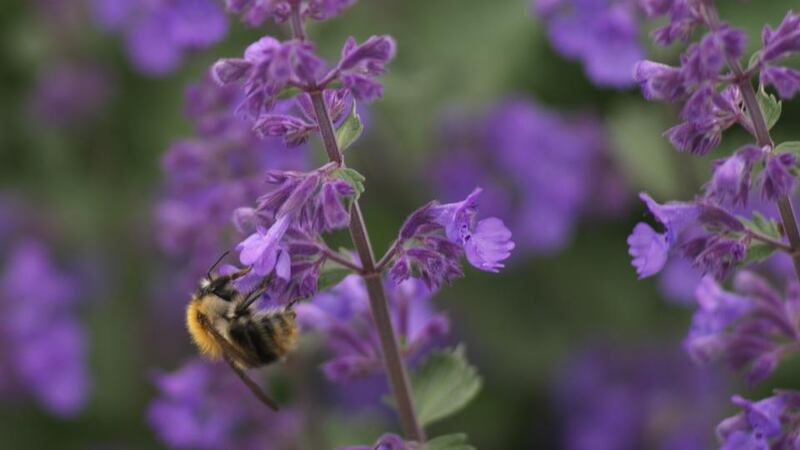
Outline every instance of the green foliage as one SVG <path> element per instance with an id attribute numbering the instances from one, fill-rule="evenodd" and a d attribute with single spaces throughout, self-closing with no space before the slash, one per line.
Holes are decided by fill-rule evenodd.
<path id="1" fill-rule="evenodd" d="M 760 212 L 753 212 L 751 221 L 740 216 L 740 220 L 750 229 L 760 234 L 776 240 L 781 240 L 781 234 L 779 224 L 774 220 L 766 218 Z M 757 240 L 753 240 L 748 247 L 745 259 L 741 264 L 746 265 L 764 260 L 774 253 L 778 249 L 773 245 Z"/>
<path id="2" fill-rule="evenodd" d="M 352 273 L 352 270 L 341 266 L 335 263 L 329 263 L 324 264 L 320 272 L 317 285 L 318 291 L 323 291 L 337 284 L 348 275 Z"/>
<path id="3" fill-rule="evenodd" d="M 617 106 L 612 112 L 608 121 L 612 156 L 622 169 L 625 176 L 635 190 L 646 190 L 657 197 L 674 198 L 679 194 L 678 189 L 679 184 L 676 179 L 675 151 L 662 135 L 667 125 L 656 108 L 651 105 L 629 102 Z"/>
<path id="4" fill-rule="evenodd" d="M 775 96 L 766 92 L 763 85 L 761 85 L 757 94 L 757 99 L 761 110 L 768 128 L 768 129 L 772 129 L 779 119 L 782 111 L 782 102 L 778 100 Z"/>
<path id="5" fill-rule="evenodd" d="M 800 156 L 800 141 L 788 141 L 780 144 L 774 149 L 776 153 L 788 152 L 793 153 Z"/>
<path id="6" fill-rule="evenodd" d="M 462 409 L 477 395 L 481 388 L 482 382 L 481 378 L 474 367 L 466 361 L 463 345 L 454 349 L 432 352 L 411 377 L 412 394 L 420 425 L 425 426 L 452 415 Z"/>
<path id="7" fill-rule="evenodd" d="M 475 448 L 467 443 L 467 435 L 463 433 L 457 433 L 437 437 L 427 442 L 424 448 L 426 450 L 475 450 Z"/>
<path id="8" fill-rule="evenodd" d="M 340 126 L 336 131 L 336 141 L 339 149 L 343 152 L 348 148 L 359 138 L 363 131 L 364 127 L 360 117 L 357 112 L 355 100 L 353 101 L 351 111 Z"/>

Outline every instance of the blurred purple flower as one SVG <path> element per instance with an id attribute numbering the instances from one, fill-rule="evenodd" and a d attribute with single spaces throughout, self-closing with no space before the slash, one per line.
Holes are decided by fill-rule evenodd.
<path id="1" fill-rule="evenodd" d="M 387 433 L 380 437 L 373 446 L 349 446 L 340 448 L 337 450 L 417 450 L 419 446 L 408 443 L 399 436 L 392 433 Z"/>
<path id="2" fill-rule="evenodd" d="M 122 33 L 129 58 L 138 70 L 150 75 L 161 76 L 176 70 L 184 56 L 189 51 L 209 47 L 223 38 L 227 32 L 227 21 L 220 5 L 215 0 L 92 0 L 92 8 L 96 20 L 105 30 Z"/>
<path id="3" fill-rule="evenodd" d="M 740 407 L 743 411 L 722 421 L 717 427 L 716 432 L 722 450 L 739 450 L 796 449 L 800 443 L 800 431 L 797 427 L 797 422 L 800 417 L 800 394 L 796 391 L 781 390 L 775 392 L 773 396 L 757 401 L 751 401 L 734 394 L 731 400 L 734 404 Z"/>
<path id="4" fill-rule="evenodd" d="M 301 417 L 293 410 L 284 410 L 277 414 L 270 411 L 261 404 L 227 366 L 193 361 L 170 373 L 159 371 L 152 377 L 160 395 L 150 403 L 147 414 L 148 422 L 164 444 L 174 449 L 208 449 L 235 448 L 244 450 L 269 448 L 289 450 L 293 448 L 302 431 Z"/>
<path id="5" fill-rule="evenodd" d="M 614 346 L 614 350 L 602 347 L 573 357 L 559 373 L 556 389 L 556 404 L 560 411 L 563 422 L 563 448 L 567 450 L 639 450 L 645 448 L 655 448 L 663 450 L 705 450 L 710 448 L 712 437 L 709 430 L 723 411 L 724 398 L 721 380 L 715 374 L 697 369 L 681 354 L 659 347 L 633 349 Z"/>
<path id="6" fill-rule="evenodd" d="M 371 315 L 364 281 L 356 275 L 350 275 L 329 291 L 318 293 L 312 301 L 297 305 L 298 320 L 304 329 L 324 333 L 326 345 L 334 356 L 321 366 L 327 378 L 334 382 L 346 382 L 382 371 L 383 365 L 378 338 Z M 404 358 L 409 361 L 415 360 L 449 332 L 449 322 L 445 314 L 435 312 L 429 303 L 433 292 L 420 281 L 412 278 L 399 284 L 385 283 L 388 295 L 392 318 Z"/>
<path id="7" fill-rule="evenodd" d="M 534 0 L 533 4 L 535 13 L 542 21 L 546 27 L 551 44 L 563 57 L 579 60 L 583 65 L 589 79 L 598 86 L 624 88 L 633 85 L 632 71 L 633 65 L 645 55 L 639 40 L 639 20 L 634 2 L 627 0 Z"/>
<path id="8" fill-rule="evenodd" d="M 300 17 L 323 21 L 340 14 L 345 9 L 355 3 L 355 0 L 300 0 L 296 1 L 286 0 L 225 0 L 227 8 L 232 12 L 240 15 L 243 22 L 253 27 L 259 26 L 269 19 L 279 23 L 287 21 L 290 16 L 293 4 L 298 5 Z"/>
<path id="9" fill-rule="evenodd" d="M 727 292 L 712 279 L 706 277 L 697 289 L 696 296 L 698 308 L 693 317 L 692 324 L 685 342 L 686 349 L 695 360 L 701 363 L 708 363 L 720 360 L 725 361 L 735 369 L 746 369 L 746 377 L 750 383 L 761 381 L 771 373 L 783 357 L 795 350 L 794 345 L 800 335 L 800 286 L 795 279 L 790 281 L 784 297 L 774 290 L 765 279 L 751 272 L 743 271 L 737 274 L 734 280 L 735 292 Z"/>
<path id="10" fill-rule="evenodd" d="M 77 280 L 56 268 L 44 244 L 33 240 L 24 240 L 16 244 L 6 261 L 0 284 L 0 307 L 3 311 L 0 321 L 0 333 L 7 345 L 2 357 L 11 358 L 1 364 L 8 367 L 15 386 L 29 393 L 51 413 L 61 416 L 74 416 L 82 410 L 86 403 L 90 388 L 86 357 L 86 336 L 74 312 L 78 294 Z"/>
<path id="11" fill-rule="evenodd" d="M 502 102 L 477 120 L 456 119 L 445 123 L 443 145 L 448 148 L 437 161 L 431 176 L 437 191 L 442 198 L 464 198 L 477 184 L 485 189 L 483 204 L 490 214 L 507 218 L 519 248 L 536 253 L 556 252 L 567 244 L 579 219 L 589 216 L 614 216 L 625 209 L 628 197 L 626 188 L 608 160 L 603 133 L 598 123 L 591 117 L 570 118 L 561 116 L 522 100 Z"/>
<path id="12" fill-rule="evenodd" d="M 88 64 L 68 63 L 62 63 L 43 71 L 30 102 L 31 111 L 40 122 L 49 126 L 62 127 L 81 125 L 97 117 L 109 99 L 111 88 L 111 81 L 108 74 L 102 67 Z"/>

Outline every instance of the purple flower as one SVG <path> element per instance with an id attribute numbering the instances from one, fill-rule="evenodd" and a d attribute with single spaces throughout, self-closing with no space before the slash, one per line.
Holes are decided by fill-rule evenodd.
<path id="1" fill-rule="evenodd" d="M 240 262 L 247 266 L 252 266 L 255 273 L 262 276 L 266 276 L 274 270 L 278 277 L 288 281 L 290 275 L 291 259 L 286 250 L 280 247 L 280 242 L 287 230 L 290 223 L 290 216 L 286 215 L 279 219 L 267 230 L 259 226 L 257 232 L 251 235 L 237 246 L 237 250 L 240 251 Z"/>
<path id="2" fill-rule="evenodd" d="M 297 7 L 301 17 L 322 21 L 338 15 L 345 9 L 355 3 L 355 0 L 300 0 L 296 1 L 286 0 L 226 0 L 226 6 L 231 12 L 241 15 L 241 20 L 250 26 L 257 27 L 270 18 L 279 23 L 285 22 L 290 16 L 293 6 Z"/>
<path id="3" fill-rule="evenodd" d="M 223 85 L 243 81 L 246 100 L 241 107 L 254 119 L 258 119 L 262 114 L 270 111 L 274 107 L 276 98 L 283 88 L 290 84 L 315 84 L 324 69 L 324 62 L 313 53 L 314 47 L 310 42 L 295 40 L 281 42 L 266 35 L 246 48 L 243 58 L 235 58 L 221 59 L 213 65 L 211 72 L 217 82 Z"/>
<path id="4" fill-rule="evenodd" d="M 800 303 L 800 293 L 794 280 L 788 288 L 785 300 L 765 280 L 750 272 L 739 272 L 734 281 L 735 293 L 725 291 L 712 279 L 706 277 L 698 287 L 696 297 L 699 308 L 694 315 L 691 328 L 685 342 L 686 349 L 696 361 L 703 363 L 723 360 L 736 369 L 747 369 L 746 375 L 749 382 L 754 383 L 766 378 L 774 369 L 780 360 L 789 350 L 785 339 L 792 341 L 796 339 L 798 322 L 797 307 Z"/>
<path id="5" fill-rule="evenodd" d="M 668 15 L 668 24 L 653 31 L 653 37 L 656 42 L 661 45 L 669 45 L 678 40 L 686 40 L 697 26 L 703 23 L 703 16 L 700 3 L 694 0 L 640 0 L 640 4 L 650 17 L 664 15 Z"/>
<path id="6" fill-rule="evenodd" d="M 724 401 L 723 390 L 724 380 L 715 373 L 698 369 L 683 355 L 670 346 L 662 345 L 638 348 L 615 345 L 595 347 L 573 356 L 556 375 L 555 401 L 559 414 L 562 441 L 559 447 L 568 450 L 638 450 L 646 448 L 669 450 L 705 450 L 711 447 L 712 436 L 709 430 L 723 409 Z"/>
<path id="7" fill-rule="evenodd" d="M 629 253 L 633 258 L 632 262 L 640 279 L 648 277 L 660 272 L 666 263 L 668 256 L 670 246 L 667 242 L 666 235 L 657 233 L 648 225 L 644 223 L 640 223 L 635 226 L 633 233 L 628 237 Z"/>
<path id="8" fill-rule="evenodd" d="M 349 90 L 354 98 L 364 101 L 370 101 L 382 96 L 382 85 L 374 78 L 386 72 L 385 65 L 395 57 L 396 43 L 392 37 L 384 35 L 385 36 L 372 36 L 359 46 L 351 36 L 345 43 L 341 52 L 341 58 L 337 66 L 336 70 L 344 88 Z"/>
<path id="9" fill-rule="evenodd" d="M 334 356 L 322 365 L 322 369 L 328 379 L 335 382 L 345 382 L 381 371 L 384 366 L 381 358 L 380 345 L 371 315 L 364 281 L 356 275 L 350 275 L 329 291 L 317 294 L 312 301 L 297 305 L 298 320 L 303 328 L 325 334 L 327 346 Z M 402 344 L 401 353 L 406 360 L 415 360 L 427 351 L 449 331 L 449 322 L 446 315 L 434 312 L 429 303 L 433 292 L 418 280 L 408 280 L 399 284 L 385 283 L 393 322 L 399 339 Z"/>
<path id="10" fill-rule="evenodd" d="M 672 102 L 684 97 L 686 94 L 686 88 L 684 85 L 683 73 L 680 69 L 655 62 L 644 60 L 636 63 L 633 69 L 634 79 L 640 86 L 644 98 L 648 100 L 658 100 Z"/>
<path id="11" fill-rule="evenodd" d="M 475 223 L 475 218 L 477 211 L 477 197 L 482 192 L 478 187 L 464 201 L 447 204 L 432 202 L 413 212 L 402 226 L 396 244 L 396 256 L 390 272 L 394 281 L 399 283 L 413 275 L 413 268 L 430 288 L 438 287 L 442 281 L 449 282 L 453 279 L 462 275 L 459 262 L 462 251 L 466 253 L 468 261 L 475 267 L 484 271 L 495 272 L 504 267 L 501 262 L 509 257 L 515 243 L 511 239 L 511 233 L 499 218 L 487 218 Z"/>
<path id="12" fill-rule="evenodd" d="M 659 290 L 664 297 L 668 300 L 683 305 L 688 305 L 693 304 L 694 300 L 695 291 L 701 280 L 701 273 L 688 261 L 684 259 L 672 258 L 666 265 L 661 272 L 658 284 Z"/>
<path id="13" fill-rule="evenodd" d="M 738 60 L 741 56 L 746 45 L 746 35 L 743 31 L 724 25 L 720 29 L 707 33 L 699 42 L 690 46 L 682 56 L 682 65 L 681 70 L 683 79 L 689 83 L 702 83 L 708 81 L 713 81 L 728 60 Z"/>
<path id="14" fill-rule="evenodd" d="M 34 397 L 47 411 L 60 416 L 73 416 L 83 410 L 91 387 L 86 361 L 86 336 L 73 311 L 78 292 L 75 280 L 55 267 L 46 247 L 41 242 L 28 240 L 17 244 L 7 259 L 0 285 L 0 306 L 3 312 L 0 322 L 0 333 L 7 344 L 8 351 L 3 354 L 13 360 L 1 363 L 11 368 L 14 383 Z"/>
<path id="15" fill-rule="evenodd" d="M 263 406 L 232 372 L 229 368 L 224 365 L 193 361 L 171 373 L 159 371 L 152 376 L 160 395 L 150 403 L 147 414 L 148 422 L 163 442 L 171 448 L 192 449 L 227 448 L 258 449 L 268 445 L 275 448 L 289 448 L 298 438 L 301 432 L 301 422 L 297 411 L 283 410 L 278 414 L 273 413 Z"/>
<path id="16" fill-rule="evenodd" d="M 766 154 L 762 149 L 754 145 L 748 145 L 738 150 L 730 158 L 715 161 L 712 178 L 705 189 L 707 198 L 721 204 L 729 200 L 733 204 L 746 205 L 750 195 L 751 175 L 754 165 L 760 162 L 765 158 Z"/>
<path id="17" fill-rule="evenodd" d="M 585 2 L 574 0 L 534 0 L 534 11 L 545 24 L 551 43 L 559 53 L 568 58 L 582 62 L 589 79 L 597 85 L 620 88 L 629 87 L 632 83 L 631 70 L 635 63 L 643 57 L 643 50 L 638 40 L 639 24 L 633 3 L 626 1 L 606 0 Z"/>
<path id="18" fill-rule="evenodd" d="M 418 446 L 407 443 L 398 435 L 391 433 L 387 433 L 380 437 L 373 446 L 349 446 L 340 448 L 337 450 L 414 450 L 418 448 Z"/>
<path id="19" fill-rule="evenodd" d="M 763 51 L 760 58 L 763 61 L 768 62 L 787 57 L 795 53 L 800 52 L 800 15 L 789 11 L 777 29 L 774 30 L 767 25 L 763 28 L 762 37 Z"/>
<path id="20" fill-rule="evenodd" d="M 773 85 L 782 99 L 791 99 L 800 89 L 800 70 L 777 66 L 767 66 L 761 71 L 760 76 L 761 83 L 765 85 Z"/>
<path id="21" fill-rule="evenodd" d="M 723 131 L 735 124 L 740 118 L 741 95 L 737 87 L 733 86 L 727 88 L 721 92 L 716 92 L 710 85 L 705 85 L 692 94 L 683 108 L 681 115 L 684 122 L 668 130 L 665 134 L 676 149 L 702 155 L 719 145 Z"/>
<path id="22" fill-rule="evenodd" d="M 796 426 L 800 404 L 800 394 L 795 391 L 776 391 L 773 396 L 754 402 L 735 395 L 730 399 L 734 404 L 741 407 L 743 411 L 722 421 L 717 427 L 716 433 L 723 450 L 746 450 L 789 449 L 797 448 L 799 434 Z"/>
<path id="23" fill-rule="evenodd" d="M 762 189 L 762 194 L 765 200 L 776 202 L 781 198 L 789 195 L 793 193 L 795 186 L 795 176 L 790 172 L 796 166 L 796 156 L 791 153 L 782 153 L 777 155 L 771 155 L 767 158 L 766 167 L 760 177 L 760 182 Z"/>
<path id="24" fill-rule="evenodd" d="M 151 75 L 164 75 L 176 69 L 187 51 L 209 47 L 223 38 L 227 31 L 227 23 L 223 11 L 214 0 L 158 0 L 150 1 L 128 0 L 93 0 L 93 10 L 96 20 L 107 30 L 123 33 L 128 54 L 137 69 Z"/>

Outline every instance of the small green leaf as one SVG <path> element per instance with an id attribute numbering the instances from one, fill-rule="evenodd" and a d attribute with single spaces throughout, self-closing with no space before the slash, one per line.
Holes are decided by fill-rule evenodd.
<path id="1" fill-rule="evenodd" d="M 763 85 L 761 85 L 757 94 L 757 99 L 761 110 L 768 128 L 771 129 L 777 122 L 781 116 L 782 108 L 782 103 L 773 95 L 766 92 Z"/>
<path id="2" fill-rule="evenodd" d="M 350 113 L 336 131 L 336 141 L 339 148 L 342 153 L 355 142 L 362 133 L 364 128 L 356 109 L 356 102 L 353 101 Z"/>
<path id="3" fill-rule="evenodd" d="M 761 49 L 758 51 L 754 52 L 751 56 L 748 62 L 748 68 L 753 67 L 755 66 L 762 53 Z"/>
<path id="4" fill-rule="evenodd" d="M 337 284 L 348 275 L 352 273 L 352 270 L 346 268 L 334 263 L 329 264 L 325 263 L 321 269 L 317 284 L 318 291 L 323 291 Z"/>
<path id="5" fill-rule="evenodd" d="M 426 450 L 475 450 L 475 448 L 467 443 L 467 435 L 463 433 L 457 433 L 437 437 L 427 442 L 424 448 Z"/>
<path id="6" fill-rule="evenodd" d="M 364 185 L 365 177 L 358 172 L 354 169 L 346 167 L 342 167 L 334 170 L 333 175 L 338 177 L 349 183 L 356 191 L 356 197 L 360 197 L 360 195 L 365 191 Z"/>
<path id="7" fill-rule="evenodd" d="M 475 368 L 469 365 L 465 357 L 463 345 L 454 350 L 450 349 L 431 353 L 412 375 L 411 380 L 412 394 L 421 426 L 425 426 L 454 414 L 466 406 L 478 393 L 482 385 L 482 381 Z"/>
<path id="8" fill-rule="evenodd" d="M 742 263 L 743 266 L 762 261 L 769 257 L 776 251 L 776 247 L 760 241 L 753 241 L 748 248 L 746 256 Z"/>
<path id="9" fill-rule="evenodd" d="M 794 153 L 800 156 L 800 141 L 789 141 L 779 144 L 775 149 L 775 153 L 782 153 L 787 152 Z"/>

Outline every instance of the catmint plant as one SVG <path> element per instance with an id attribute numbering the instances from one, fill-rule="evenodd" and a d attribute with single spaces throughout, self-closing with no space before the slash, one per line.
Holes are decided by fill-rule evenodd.
<path id="1" fill-rule="evenodd" d="M 790 99 L 800 88 L 800 71 L 784 66 L 784 59 L 800 52 L 800 16 L 790 11 L 777 27 L 765 26 L 761 35 L 761 48 L 744 63 L 747 34 L 720 19 L 712 0 L 639 1 L 648 17 L 666 16 L 668 22 L 653 32 L 655 43 L 662 45 L 691 41 L 681 56 L 679 67 L 652 61 L 640 61 L 633 72 L 646 99 L 683 104 L 679 123 L 664 134 L 677 150 L 705 156 L 719 146 L 726 129 L 739 124 L 754 140 L 713 163 L 711 176 L 697 199 L 660 203 L 645 193 L 640 196 L 657 223 L 657 229 L 645 222 L 637 224 L 628 241 L 636 270 L 641 279 L 659 273 L 670 258 L 684 257 L 705 276 L 696 289 L 697 310 L 685 342 L 686 350 L 700 363 L 724 360 L 734 368 L 744 370 L 748 382 L 755 383 L 768 377 L 781 360 L 798 349 L 798 279 L 791 279 L 784 289 L 777 289 L 750 270 L 740 270 L 778 251 L 792 256 L 796 275 L 800 276 L 800 235 L 792 199 L 796 185 L 798 143 L 775 143 L 769 133 L 780 117 L 781 102 L 765 89 L 773 88 L 781 99 Z M 798 449 L 796 393 L 778 390 L 774 397 L 754 402 L 735 396 L 732 401 L 744 411 L 720 424 L 717 431 L 722 449 Z M 746 206 L 755 198 L 776 205 L 780 221 L 769 218 Z M 733 273 L 733 293 L 722 285 Z M 756 90 L 753 79 L 760 83 Z"/>
<path id="2" fill-rule="evenodd" d="M 321 367 L 330 380 L 344 382 L 363 375 L 385 373 L 404 436 L 385 435 L 381 440 L 389 448 L 410 448 L 428 443 L 423 427 L 462 408 L 478 391 L 481 379 L 465 359 L 463 347 L 429 353 L 431 346 L 450 330 L 447 316 L 432 309 L 428 300 L 441 285 L 464 275 L 462 257 L 478 270 L 498 272 L 514 247 L 509 229 L 497 217 L 479 217 L 478 208 L 482 190 L 476 187 L 462 200 L 450 203 L 431 201 L 410 214 L 381 258 L 375 258 L 359 200 L 365 191 L 365 177 L 345 163 L 345 152 L 364 130 L 357 111 L 357 102 L 371 102 L 383 96 L 381 77 L 396 54 L 396 43 L 391 36 L 375 35 L 360 42 L 351 37 L 343 43 L 338 61 L 332 64 L 318 55 L 306 32 L 306 22 L 331 19 L 356 2 L 349 0 L 229 0 L 226 7 L 252 27 L 271 21 L 289 26 L 292 38 L 283 40 L 267 35 L 248 46 L 239 57 L 220 59 L 209 72 L 223 91 L 237 93 L 228 98 L 238 98 L 236 110 L 253 135 L 270 142 L 280 139 L 287 154 L 319 136 L 328 161 L 315 169 L 274 167 L 245 163 L 240 173 L 225 172 L 231 186 L 238 186 L 253 175 L 261 182 L 219 192 L 220 198 L 201 186 L 218 186 L 219 175 L 203 171 L 213 167 L 202 161 L 219 153 L 214 138 L 225 126 L 214 121 L 199 120 L 201 132 L 207 126 L 213 131 L 182 149 L 175 147 L 165 161 L 179 202 L 166 204 L 160 215 L 176 226 L 177 238 L 187 229 L 191 243 L 220 242 L 222 230 L 236 230 L 238 262 L 252 270 L 238 281 L 240 287 L 266 285 L 263 303 L 281 307 L 295 303 L 302 328 L 322 333 L 334 357 Z M 204 218 L 193 218 L 195 200 L 210 201 L 224 207 L 203 207 L 213 218 L 228 212 L 228 226 L 221 221 L 208 228 L 200 226 Z M 326 241 L 327 234 L 348 228 L 354 249 L 332 249 Z M 452 392 L 448 403 L 437 402 L 430 397 L 442 392 Z M 462 443 L 466 437 L 458 434 L 437 438 Z M 170 397 L 161 376 L 162 400 Z M 250 145 L 246 147 L 257 153 L 260 147 Z M 409 378 L 409 364 L 417 365 Z"/>

